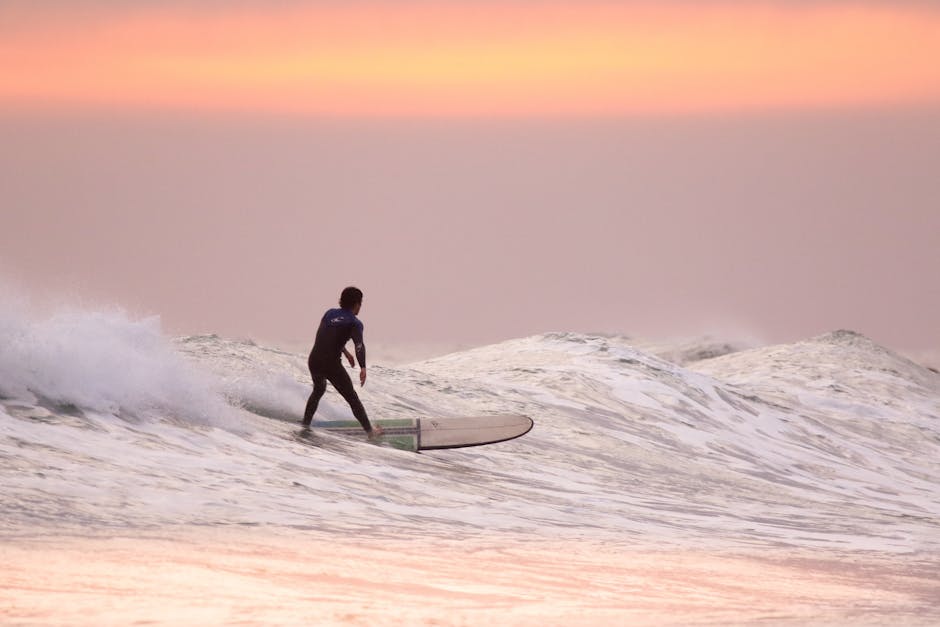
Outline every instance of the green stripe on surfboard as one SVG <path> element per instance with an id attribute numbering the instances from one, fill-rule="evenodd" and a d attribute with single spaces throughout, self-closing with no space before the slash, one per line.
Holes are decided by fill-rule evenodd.
<path id="1" fill-rule="evenodd" d="M 382 419 L 370 421 L 374 424 L 380 425 L 386 432 L 376 441 L 380 443 L 402 450 L 417 451 L 419 446 L 419 435 L 417 419 Z M 335 420 L 313 422 L 312 427 L 344 435 L 365 436 L 365 433 L 358 421 L 354 420 Z"/>
<path id="2" fill-rule="evenodd" d="M 362 430 L 360 423 L 355 420 L 336 420 L 332 421 L 316 421 L 311 425 L 318 428 L 334 429 L 353 428 Z M 374 424 L 377 424 L 385 428 L 403 427 L 408 428 L 417 428 L 416 419 L 382 419 L 370 421 Z"/>

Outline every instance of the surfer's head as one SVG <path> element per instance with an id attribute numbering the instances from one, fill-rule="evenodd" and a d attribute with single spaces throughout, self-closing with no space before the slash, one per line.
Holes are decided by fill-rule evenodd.
<path id="1" fill-rule="evenodd" d="M 361 290 L 355 287 L 349 286 L 342 291 L 339 303 L 341 308 L 349 310 L 354 314 L 358 314 L 362 304 L 363 294 Z"/>

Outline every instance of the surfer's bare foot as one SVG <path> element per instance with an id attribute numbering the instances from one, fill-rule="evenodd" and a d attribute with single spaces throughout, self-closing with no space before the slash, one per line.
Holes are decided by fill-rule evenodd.
<path id="1" fill-rule="evenodd" d="M 381 426 L 377 425 L 373 425 L 372 430 L 369 434 L 369 439 L 375 439 L 382 436 L 384 432 L 384 430 Z"/>

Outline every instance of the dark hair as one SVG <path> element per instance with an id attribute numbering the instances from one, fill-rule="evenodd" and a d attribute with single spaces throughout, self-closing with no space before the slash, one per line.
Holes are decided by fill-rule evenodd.
<path id="1" fill-rule="evenodd" d="M 343 308 L 350 309 L 356 305 L 361 303 L 363 298 L 363 294 L 361 290 L 355 287 L 349 286 L 342 291 L 339 304 Z"/>

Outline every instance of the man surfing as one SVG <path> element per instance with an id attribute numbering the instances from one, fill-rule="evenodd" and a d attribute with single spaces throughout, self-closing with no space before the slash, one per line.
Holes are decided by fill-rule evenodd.
<path id="1" fill-rule="evenodd" d="M 307 402 L 303 420 L 303 426 L 309 426 L 326 389 L 326 381 L 330 382 L 350 406 L 354 415 L 371 439 L 380 436 L 383 430 L 379 425 L 372 426 L 348 374 L 341 363 L 341 355 L 345 355 L 351 367 L 355 365 L 352 354 L 344 347 L 351 338 L 360 367 L 359 380 L 363 387 L 367 377 L 365 348 L 363 340 L 363 324 L 357 317 L 362 306 L 363 292 L 355 287 L 347 287 L 342 291 L 339 303 L 340 307 L 328 310 L 321 319 L 314 344 L 308 359 L 308 365 L 313 381 L 313 390 Z"/>

